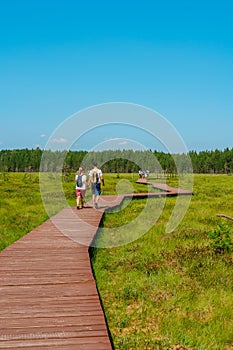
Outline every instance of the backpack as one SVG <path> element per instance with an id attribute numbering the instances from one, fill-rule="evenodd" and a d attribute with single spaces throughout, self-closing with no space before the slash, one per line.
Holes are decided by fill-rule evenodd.
<path id="1" fill-rule="evenodd" d="M 92 179 L 94 183 L 100 182 L 99 181 L 99 176 L 98 172 L 94 171 L 92 175 Z"/>
<path id="2" fill-rule="evenodd" d="M 82 174 L 78 174 L 77 181 L 76 180 L 77 187 L 82 187 L 83 183 L 82 181 L 82 177 L 83 175 Z"/>

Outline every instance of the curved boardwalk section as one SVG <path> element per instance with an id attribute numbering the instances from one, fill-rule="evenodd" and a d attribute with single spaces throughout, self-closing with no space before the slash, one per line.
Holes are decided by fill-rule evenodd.
<path id="1" fill-rule="evenodd" d="M 1 252 L 0 259 L 0 349 L 36 349 L 76 350 L 83 349 L 89 350 L 96 349 L 107 350 L 112 348 L 102 308 L 100 302 L 90 263 L 88 249 L 96 233 L 103 214 L 106 209 L 119 206 L 125 197 L 139 197 L 165 195 L 192 194 L 189 192 L 170 188 L 162 183 L 154 186 L 162 191 L 158 193 L 150 193 L 115 196 L 102 196 L 100 202 L 100 209 L 96 210 L 89 207 L 78 211 L 74 208 L 64 209 L 56 215 Z"/>
<path id="2" fill-rule="evenodd" d="M 192 191 L 188 190 L 181 189 L 179 188 L 175 188 L 171 187 L 166 184 L 162 183 L 151 182 L 146 179 L 139 179 L 138 178 L 137 183 L 154 186 L 153 187 L 156 189 L 157 189 L 161 191 L 161 193 L 157 193 L 157 195 L 173 196 L 182 195 L 192 195 L 193 193 Z M 151 193 L 147 194 L 150 195 L 151 195 Z"/>

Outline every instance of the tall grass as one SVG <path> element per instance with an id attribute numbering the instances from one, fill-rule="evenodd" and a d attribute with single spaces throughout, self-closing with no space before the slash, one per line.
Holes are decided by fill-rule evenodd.
<path id="1" fill-rule="evenodd" d="M 45 211 L 41 200 L 39 186 L 39 179 L 38 174 L 16 173 L 11 173 L 7 174 L 0 174 L 0 228 L 1 226 L 0 235 L 0 251 L 40 224 L 47 219 L 47 215 Z"/>
<path id="2" fill-rule="evenodd" d="M 178 349 L 217 350 L 233 348 L 232 291 L 233 278 L 232 265 L 233 255 L 225 250 L 219 254 L 211 243 L 209 232 L 215 229 L 224 219 L 216 217 L 216 213 L 221 212 L 232 216 L 233 192 L 233 176 L 223 176 L 196 175 L 194 185 L 194 195 L 191 200 L 190 206 L 183 220 L 175 231 L 169 234 L 165 233 L 165 227 L 175 203 L 176 198 L 167 198 L 163 212 L 156 224 L 142 237 L 132 243 L 120 247 L 108 249 L 92 249 L 92 262 L 97 284 L 103 304 L 115 349 Z M 118 235 L 122 235 L 120 225 L 133 220 L 142 208 L 144 200 L 133 201 L 121 212 L 105 214 L 101 226 L 110 228 L 118 225 Z M 99 240 L 108 240 L 103 235 L 100 227 Z M 151 199 L 151 203 L 156 207 L 158 199 Z M 171 180 L 169 185 L 174 186 L 176 180 Z M 233 225 L 229 222 L 229 229 L 232 233 Z"/>

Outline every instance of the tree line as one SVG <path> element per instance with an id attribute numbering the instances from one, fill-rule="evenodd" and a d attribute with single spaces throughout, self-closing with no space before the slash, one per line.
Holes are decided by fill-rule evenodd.
<path id="1" fill-rule="evenodd" d="M 78 151 L 44 151 L 38 148 L 34 149 L 29 149 L 4 150 L 0 150 L 0 172 L 54 172 L 58 171 L 71 172 L 76 171 L 79 166 L 83 166 L 87 170 L 91 168 L 93 161 L 97 162 L 104 172 L 109 173 L 133 173 L 137 172 L 141 169 L 154 173 L 162 173 L 173 174 L 185 172 L 221 174 L 229 174 L 233 173 L 233 149 L 227 148 L 223 150 L 201 151 L 191 151 L 186 154 L 173 154 L 157 151 L 147 150 L 143 151 L 125 150 L 109 150 L 96 152 Z"/>

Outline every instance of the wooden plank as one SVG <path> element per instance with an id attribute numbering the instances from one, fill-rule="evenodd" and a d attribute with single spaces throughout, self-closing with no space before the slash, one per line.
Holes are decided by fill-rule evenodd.
<path id="1" fill-rule="evenodd" d="M 106 336 L 80 337 L 76 337 L 62 338 L 62 333 L 54 333 L 54 338 L 45 338 L 46 333 L 45 336 L 41 335 L 41 339 L 34 339 L 33 336 L 30 338 L 26 336 L 21 339 L 17 340 L 6 338 L 5 341 L 0 342 L 0 349 L 12 349 L 29 350 L 27 349 L 34 350 L 43 350 L 47 349 L 52 350 L 52 349 L 61 350 L 102 350 L 109 349 L 108 341 Z"/>
<path id="2" fill-rule="evenodd" d="M 225 218 L 231 220 L 233 220 L 233 217 L 223 214 L 216 214 L 216 216 Z"/>

